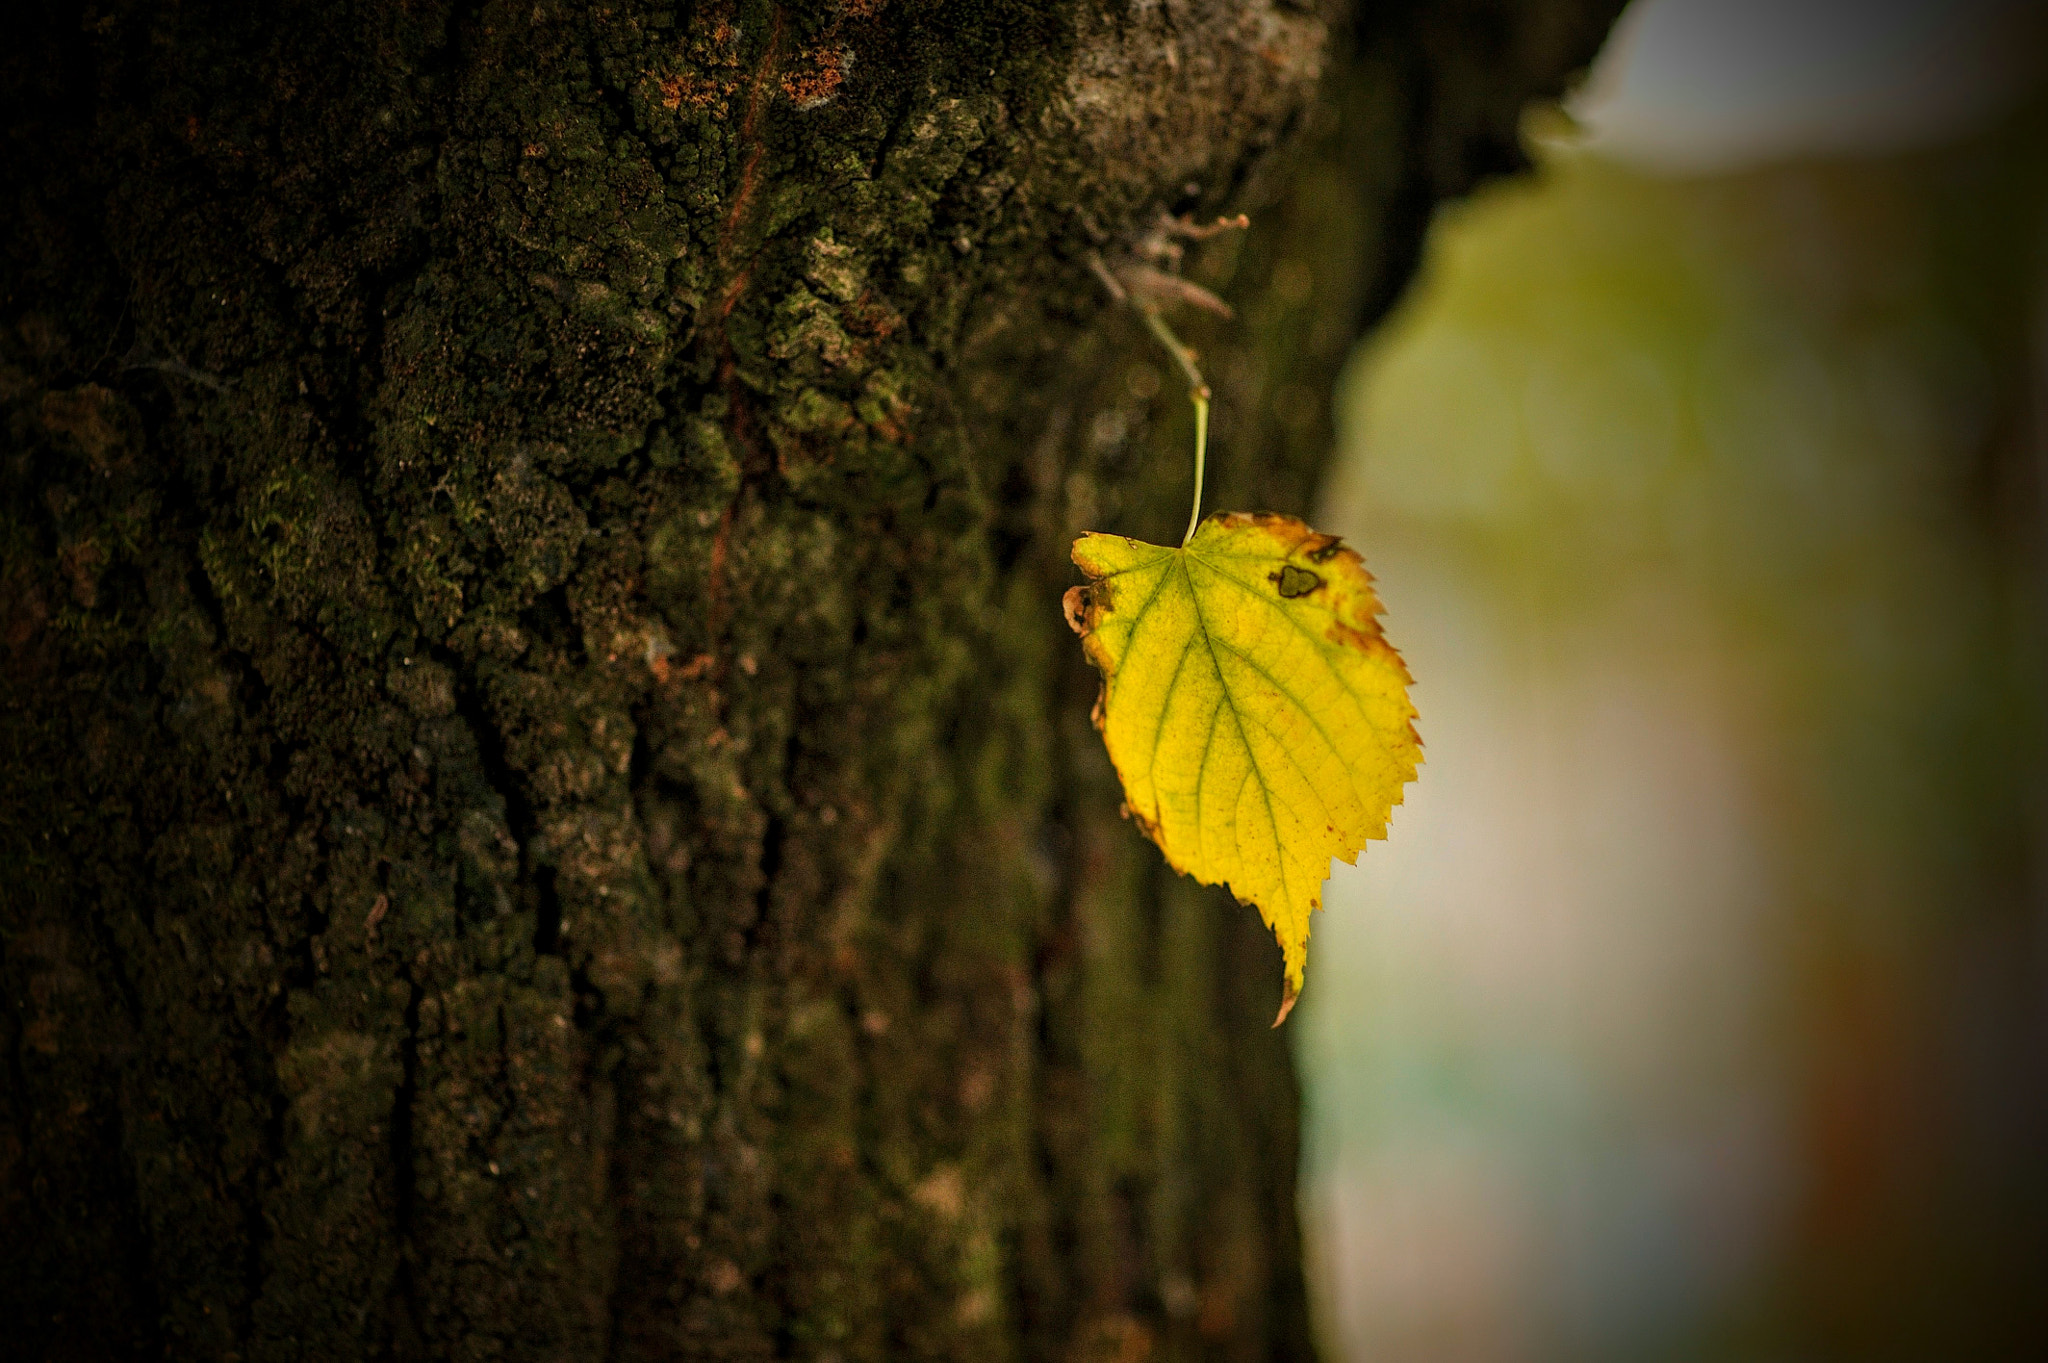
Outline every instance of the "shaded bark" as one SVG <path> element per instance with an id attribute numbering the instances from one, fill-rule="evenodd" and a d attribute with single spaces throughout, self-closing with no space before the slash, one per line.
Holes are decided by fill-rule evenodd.
<path id="1" fill-rule="evenodd" d="M 1513 163 L 1516 111 L 1588 59 L 1614 3 L 1480 0 L 1344 12 L 1252 3 L 454 5 L 36 5 L 0 65 L 7 107 L 0 229 L 0 669 L 0 981 L 0 1314 L 26 1357 L 1310 1357 L 1294 1215 L 1295 1085 L 1274 1012 L 1278 953 L 1251 913 L 1173 877 L 1126 824 L 1086 709 L 1094 686 L 1058 614 L 1066 539 L 1087 527 L 1165 537 L 1184 515 L 1185 405 L 1137 326 L 1108 309 L 1085 259 L 1126 249 L 1165 210 L 1252 209 L 1256 230 L 1204 250 L 1194 272 L 1241 306 L 1234 326 L 1194 328 L 1218 388 L 1216 504 L 1303 510 L 1328 443 L 1327 393 L 1356 333 L 1396 295 L 1435 201 Z"/>

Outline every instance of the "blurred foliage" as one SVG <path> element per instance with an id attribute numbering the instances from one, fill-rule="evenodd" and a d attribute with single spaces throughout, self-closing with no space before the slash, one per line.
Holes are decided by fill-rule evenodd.
<path id="1" fill-rule="evenodd" d="M 1429 762 L 1386 847 L 1332 885 L 1300 1038 L 1311 1098 L 1308 1200 L 1333 1347 L 1375 1361 L 1474 1358 L 2003 1358 L 2048 1355 L 2037 1277 L 2048 1260 L 2048 915 L 2044 915 L 2043 366 L 2048 121 L 2039 107 L 1967 145 L 1905 156 L 1663 180 L 1539 138 L 1540 176 L 1494 189 L 1440 217 L 1423 283 L 1358 359 L 1339 404 L 1348 453 L 1320 521 L 1359 544 L 1383 585 L 1389 637 L 1411 657 Z"/>

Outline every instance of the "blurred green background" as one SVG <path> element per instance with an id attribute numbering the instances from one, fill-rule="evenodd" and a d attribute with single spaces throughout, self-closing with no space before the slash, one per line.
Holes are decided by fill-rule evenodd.
<path id="1" fill-rule="evenodd" d="M 1498 185 L 1439 217 L 1424 277 L 1357 360 L 1338 400 L 1344 448 L 1317 522 L 1359 544 L 1382 586 L 1388 633 L 1412 664 L 1427 762 L 1388 838 L 1330 884 L 1295 1033 L 1310 1103 L 1302 1201 L 1321 1326 L 1330 1358 L 1388 1363 L 1571 1359 L 2048 1359 L 2048 653 L 2048 214 L 2048 114 L 2037 57 L 2048 45 L 2039 4 L 1641 0 L 1568 118 L 1554 111 L 1530 120 L 1538 175 Z"/>

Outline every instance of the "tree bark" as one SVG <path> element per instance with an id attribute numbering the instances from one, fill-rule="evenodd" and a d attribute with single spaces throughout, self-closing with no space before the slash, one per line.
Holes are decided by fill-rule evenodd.
<path id="1" fill-rule="evenodd" d="M 1335 369 L 1409 274 L 1433 203 L 1515 162 L 1516 111 L 1591 57 L 1615 0 L 1458 0 L 1347 11 L 1249 0 L 619 4 L 149 3 L 28 6 L 0 59 L 7 142 L 0 178 L 0 773 L 0 1322 L 21 1358 L 1310 1358 L 1294 1210 L 1295 1082 L 1274 1013 L 1279 955 L 1253 914 L 1173 876 L 1127 823 L 1087 713 L 1094 683 L 1058 614 L 1068 538 L 1086 528 L 1168 537 L 1186 513 L 1186 401 L 1139 326 L 1109 305 L 1087 259 L 1127 252 L 1163 211 L 1253 211 L 1252 232 L 1202 248 L 1192 273 L 1238 304 L 1238 322 L 1190 328 L 1218 390 L 1212 505 L 1304 510 L 1327 445 Z"/>

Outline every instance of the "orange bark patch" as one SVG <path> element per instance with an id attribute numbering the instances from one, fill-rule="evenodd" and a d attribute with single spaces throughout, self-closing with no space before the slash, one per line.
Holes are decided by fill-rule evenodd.
<path id="1" fill-rule="evenodd" d="M 844 309 L 843 314 L 847 330 L 879 340 L 888 338 L 902 323 L 902 318 L 886 301 L 879 298 L 869 289 Z"/>
<path id="2" fill-rule="evenodd" d="M 24 570 L 18 568 L 0 579 L 0 602 L 5 602 L 4 613 L 0 613 L 0 643 L 5 643 L 7 653 L 21 655 L 48 619 L 49 611 L 41 593 Z"/>
<path id="3" fill-rule="evenodd" d="M 64 545 L 59 552 L 59 564 L 68 580 L 73 601 L 82 608 L 91 609 L 97 604 L 97 589 L 99 570 L 105 561 L 105 554 L 95 539 L 87 538 Z"/>
<path id="4" fill-rule="evenodd" d="M 666 109 L 679 110 L 685 105 L 698 112 L 712 111 L 722 116 L 731 97 L 738 87 L 738 81 L 729 77 L 700 75 L 690 72 L 680 72 L 661 78 L 658 82 L 662 95 L 661 102 Z"/>
<path id="5" fill-rule="evenodd" d="M 831 47 L 800 54 L 780 82 L 783 93 L 801 109 L 816 108 L 834 97 L 844 80 L 845 49 Z"/>
<path id="6" fill-rule="evenodd" d="M 678 69 L 664 75 L 648 72 L 660 91 L 661 104 L 675 112 L 687 107 L 696 112 L 708 112 L 721 119 L 728 112 L 730 101 L 740 88 L 739 31 L 724 13 L 714 13 L 699 22 L 709 24 L 708 33 L 699 25 L 687 43 Z"/>

